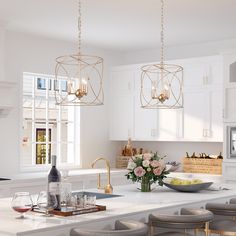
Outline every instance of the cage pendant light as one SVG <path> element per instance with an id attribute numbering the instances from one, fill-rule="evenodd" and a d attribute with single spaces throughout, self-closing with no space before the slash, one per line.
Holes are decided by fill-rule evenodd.
<path id="1" fill-rule="evenodd" d="M 160 63 L 156 64 L 144 65 L 141 69 L 141 90 L 140 94 L 141 106 L 142 108 L 153 109 L 172 109 L 183 108 L 183 69 L 181 66 L 172 64 L 165 64 L 164 61 L 164 0 L 161 0 L 161 34 L 160 32 L 161 40 Z"/>
<path id="2" fill-rule="evenodd" d="M 102 85 L 103 75 L 103 58 L 97 56 L 89 55 L 85 55 L 81 53 L 81 30 L 82 26 L 81 15 L 81 0 L 78 0 L 78 52 L 75 54 L 63 56 L 56 58 L 55 77 L 55 96 L 56 104 L 64 106 L 90 106 L 103 105 L 104 97 Z"/>

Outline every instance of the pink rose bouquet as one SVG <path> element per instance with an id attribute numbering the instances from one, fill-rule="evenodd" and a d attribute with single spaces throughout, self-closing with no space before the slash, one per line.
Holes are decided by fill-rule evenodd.
<path id="1" fill-rule="evenodd" d="M 158 182 L 159 186 L 163 186 L 163 180 L 169 173 L 166 169 L 165 163 L 163 159 L 155 153 L 145 153 L 145 154 L 132 157 L 129 162 L 127 168 L 129 171 L 127 175 L 126 173 L 126 177 L 134 182 L 141 182 L 141 184 L 144 180 L 149 182 L 150 184 Z"/>

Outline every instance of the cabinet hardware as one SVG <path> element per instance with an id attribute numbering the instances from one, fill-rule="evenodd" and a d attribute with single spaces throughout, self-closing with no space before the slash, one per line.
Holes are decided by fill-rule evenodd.
<path id="1" fill-rule="evenodd" d="M 132 137 L 131 136 L 131 131 L 132 130 L 128 129 L 128 138 Z"/>
<path id="2" fill-rule="evenodd" d="M 151 137 L 155 137 L 156 135 L 156 130 L 155 129 L 151 129 Z"/>
<path id="3" fill-rule="evenodd" d="M 206 137 L 206 129 L 203 129 L 203 137 Z"/>
<path id="4" fill-rule="evenodd" d="M 128 90 L 131 90 L 131 84 L 132 83 L 128 82 Z"/>

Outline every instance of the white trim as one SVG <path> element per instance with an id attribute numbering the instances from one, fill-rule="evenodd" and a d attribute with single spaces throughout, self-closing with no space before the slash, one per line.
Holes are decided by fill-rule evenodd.
<path id="1" fill-rule="evenodd" d="M 33 87 L 31 95 L 33 101 L 32 108 L 33 109 L 31 123 L 32 121 L 32 140 L 29 142 L 32 147 L 32 165 L 23 165 L 22 144 L 22 139 L 19 143 L 20 147 L 20 172 L 44 172 L 50 170 L 50 164 L 36 164 L 36 148 L 35 144 L 40 142 L 36 142 L 36 127 L 35 123 L 36 121 L 35 112 L 36 104 L 35 98 L 38 97 L 38 93 L 41 91 L 37 89 L 37 78 L 42 77 L 46 79 L 46 90 L 43 90 L 45 99 L 46 105 L 45 109 L 47 110 L 45 119 L 46 125 L 46 136 L 47 136 L 48 132 L 48 128 L 50 127 L 49 121 L 49 117 L 50 99 L 53 94 L 48 89 L 49 84 L 48 81 L 52 79 L 51 89 L 54 88 L 54 81 L 53 83 L 55 77 L 53 75 L 35 74 L 36 73 L 23 72 L 23 76 L 31 76 L 34 81 L 32 84 Z M 80 148 L 79 146 L 80 142 L 79 138 L 80 138 L 79 132 L 80 126 L 80 112 L 78 108 L 75 108 L 74 115 L 74 122 L 68 121 L 68 123 L 74 123 L 74 130 L 79 130 L 74 132 L 74 138 L 73 142 L 69 141 L 61 140 L 61 127 L 64 122 L 61 120 L 62 116 L 62 111 L 61 107 L 58 107 L 58 112 L 59 116 L 56 120 L 57 126 L 57 137 L 59 137 L 59 140 L 53 140 L 53 136 L 50 141 L 51 147 L 51 152 L 53 149 L 52 145 L 56 143 L 56 153 L 58 156 L 58 166 L 63 169 L 67 169 L 69 170 L 81 167 L 80 156 Z M 67 163 L 61 163 L 60 152 L 61 154 L 61 149 L 60 144 L 74 144 L 74 157 L 70 159 L 70 163 L 66 164 Z M 22 102 L 24 97 L 23 92 L 21 92 L 21 103 L 20 107 L 21 107 L 20 111 L 21 117 L 20 121 L 23 122 L 23 113 Z M 23 90 L 23 79 L 20 85 L 20 91 L 24 91 Z M 46 151 L 48 149 L 48 137 L 46 137 Z M 20 133 L 20 138 L 24 137 L 23 136 L 23 132 L 21 128 Z M 48 155 L 46 155 L 46 163 L 48 163 Z M 46 92 L 46 98 L 45 96 Z M 66 159 L 69 160 L 69 158 Z"/>

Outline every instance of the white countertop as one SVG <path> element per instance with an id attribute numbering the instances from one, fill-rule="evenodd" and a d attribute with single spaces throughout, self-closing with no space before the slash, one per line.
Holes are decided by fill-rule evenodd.
<path id="1" fill-rule="evenodd" d="M 21 173 L 13 176 L 7 177 L 10 178 L 12 182 L 13 181 L 33 179 L 41 179 L 47 177 L 48 173 L 48 171 L 46 172 L 27 172 Z M 84 175 L 91 175 L 99 173 L 105 173 L 108 171 L 104 168 L 99 169 L 95 169 L 89 168 L 91 169 L 82 169 L 66 170 L 62 170 L 58 169 L 62 172 L 64 172 L 66 171 L 68 176 L 71 177 L 71 176 Z M 115 173 L 126 172 L 128 171 L 124 169 L 119 169 L 113 168 L 115 169 L 111 169 L 111 173 Z M 6 181 L 1 181 L 4 182 Z"/>
<path id="2" fill-rule="evenodd" d="M 107 209 L 106 211 L 68 217 L 53 217 L 47 218 L 43 217 L 38 213 L 27 213 L 27 219 L 15 219 L 18 214 L 11 209 L 11 198 L 0 199 L 0 236 L 11 235 L 29 235 L 34 232 L 44 232 L 47 230 L 58 229 L 66 226 L 71 227 L 104 220 L 114 218 L 131 215 L 130 216 L 143 212 L 152 212 L 159 209 L 165 209 L 165 208 L 181 206 L 187 204 L 220 199 L 228 197 L 230 198 L 236 195 L 236 188 L 230 185 L 231 190 L 212 191 L 204 190 L 198 193 L 186 193 L 176 192 L 165 187 L 158 187 L 149 193 L 143 193 L 137 190 L 137 184 L 130 184 L 132 185 L 118 186 L 114 187 L 114 194 L 119 194 L 124 196 L 120 197 L 100 200 L 97 200 L 97 204 L 106 205 Z"/>

